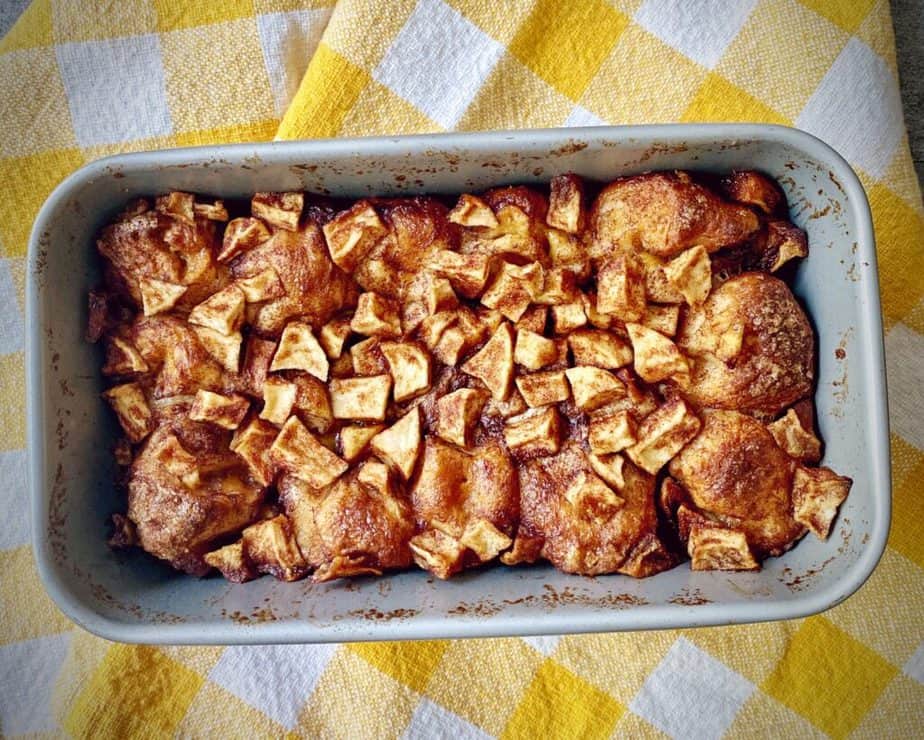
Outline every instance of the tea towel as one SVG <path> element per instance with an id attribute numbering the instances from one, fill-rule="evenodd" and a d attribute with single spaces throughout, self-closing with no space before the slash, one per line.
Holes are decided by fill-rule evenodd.
<path id="1" fill-rule="evenodd" d="M 887 0 L 508 0 L 223 0 L 35 0 L 0 45 L 0 255 L 0 603 L 0 730 L 5 736 L 148 737 L 165 735 L 248 737 L 749 737 L 754 736 L 913 737 L 924 727 L 924 329 L 924 211 L 902 120 L 891 22 Z M 114 645 L 77 629 L 53 607 L 36 578 L 26 513 L 23 330 L 24 258 L 28 233 L 38 207 L 56 183 L 84 163 L 109 153 L 203 143 L 456 130 L 675 121 L 758 121 L 795 125 L 826 139 L 852 163 L 870 196 L 878 244 L 889 373 L 895 517 L 885 557 L 867 585 L 838 608 L 807 619 L 743 627 L 584 636 L 317 646 L 161 648 Z"/>

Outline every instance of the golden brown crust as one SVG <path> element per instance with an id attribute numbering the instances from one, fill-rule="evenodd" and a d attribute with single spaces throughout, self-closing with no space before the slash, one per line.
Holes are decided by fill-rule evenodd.
<path id="1" fill-rule="evenodd" d="M 781 450 L 765 427 L 750 416 L 734 411 L 708 411 L 703 414 L 703 429 L 669 464 L 670 473 L 686 490 L 695 506 L 702 512 L 744 533 L 751 548 L 761 557 L 782 553 L 804 534 L 805 528 L 793 518 L 791 494 L 795 462 Z"/>
<path id="2" fill-rule="evenodd" d="M 266 573 L 280 579 L 326 581 L 418 565 L 440 579 L 497 560 L 509 565 L 545 559 L 567 572 L 647 577 L 689 555 L 694 569 L 744 569 L 789 547 L 808 528 L 826 537 L 850 481 L 810 465 L 821 456 L 811 419 L 813 332 L 786 284 L 765 273 L 806 252 L 804 234 L 785 220 L 771 183 L 754 173 L 736 173 L 714 192 L 684 172 L 624 177 L 604 187 L 590 210 L 582 180 L 570 173 L 553 179 L 549 197 L 535 188 L 514 185 L 461 196 L 452 210 L 435 198 L 371 198 L 340 204 L 301 193 L 257 193 L 246 209 L 178 192 L 131 204 L 99 237 L 106 283 L 90 297 L 88 339 L 103 342 L 105 394 L 123 430 L 117 457 L 128 492 L 128 515 L 117 519 L 113 545 L 137 544 L 180 569 L 200 575 L 212 568 L 238 582 Z"/>
<path id="3" fill-rule="evenodd" d="M 758 229 L 758 218 L 747 208 L 726 202 L 685 175 L 673 173 L 654 173 L 618 179 L 604 188 L 598 196 L 591 211 L 592 242 L 591 254 L 594 259 L 605 257 L 616 245 L 626 249 L 639 248 L 657 256 L 669 258 L 694 245 L 701 245 L 711 252 L 743 241 Z"/>
<path id="4" fill-rule="evenodd" d="M 702 308 L 692 308 L 687 312 L 678 332 L 677 343 L 692 359 L 692 373 L 686 394 L 698 407 L 736 409 L 771 417 L 811 393 L 814 380 L 814 336 L 807 317 L 787 286 L 780 280 L 764 273 L 752 272 L 731 278 L 712 292 Z M 720 357 L 723 338 L 737 331 L 740 335 L 740 350 L 732 353 L 724 360 Z"/>

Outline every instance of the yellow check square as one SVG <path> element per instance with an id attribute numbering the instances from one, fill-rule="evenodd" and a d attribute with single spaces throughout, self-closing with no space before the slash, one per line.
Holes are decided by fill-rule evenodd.
<path id="1" fill-rule="evenodd" d="M 225 22 L 251 16 L 254 10 L 253 0 L 228 0 L 178 3 L 173 0 L 152 0 L 156 11 L 158 30 L 163 32 Z"/>
<path id="2" fill-rule="evenodd" d="M 14 50 L 34 48 L 40 46 L 49 46 L 53 44 L 51 0 L 32 0 L 14 25 L 0 41 L 0 54 L 4 54 Z"/>
<path id="3" fill-rule="evenodd" d="M 823 617 L 817 616 L 806 620 L 793 637 L 788 650 L 773 672 L 761 687 L 763 691 L 802 715 L 826 733 L 835 737 L 845 737 L 859 722 L 898 671 L 872 650 L 836 627 Z"/>
<path id="4" fill-rule="evenodd" d="M 880 183 L 869 187 L 867 191 L 872 212 L 877 249 L 883 312 L 887 323 L 900 320 L 915 307 L 924 295 L 924 282 L 921 278 L 924 273 L 924 220 L 886 185 Z"/>
<path id="5" fill-rule="evenodd" d="M 339 132 L 344 120 L 351 111 L 364 88 L 369 84 L 371 77 L 365 70 L 354 64 L 322 42 L 318 47 L 292 102 L 289 114 L 284 117 L 276 138 L 285 139 L 316 138 L 333 137 Z"/>
<path id="6" fill-rule="evenodd" d="M 629 19 L 600 0 L 573 0 L 569 2 L 554 0 L 538 0 L 533 10 L 522 25 L 510 45 L 510 52 L 540 77 L 574 101 L 578 100 L 627 25 Z"/>
<path id="7" fill-rule="evenodd" d="M 168 103 L 175 132 L 186 132 L 265 120 L 275 118 L 275 107 L 272 97 L 255 20 L 251 17 L 222 23 L 173 31 L 160 35 Z"/>
<path id="8" fill-rule="evenodd" d="M 755 122 L 783 124 L 789 123 L 785 117 L 745 91 L 733 84 L 717 73 L 713 72 L 708 74 L 691 103 L 681 117 L 684 122 Z"/>
<path id="9" fill-rule="evenodd" d="M 72 628 L 73 624 L 62 614 L 47 595 L 40 581 L 31 549 L 28 544 L 11 550 L 0 551 L 0 572 L 4 573 L 0 581 L 0 613 L 4 614 L 0 622 L 0 645 L 62 632 Z"/>
<path id="10" fill-rule="evenodd" d="M 122 737 L 149 737 L 173 734 L 203 682 L 203 677 L 170 659 L 154 648 L 145 646 L 114 645 L 74 703 L 64 723 L 64 729 L 75 738 Z"/>
<path id="11" fill-rule="evenodd" d="M 799 0 L 802 4 L 830 20 L 846 31 L 853 32 L 865 18 L 874 4 L 876 0 Z"/>
<path id="12" fill-rule="evenodd" d="M 614 699 L 561 666 L 552 659 L 547 659 L 540 667 L 516 710 L 504 730 L 502 738 L 520 738 L 533 737 L 552 738 L 563 737 L 598 738 L 610 737 L 625 708 Z"/>
<path id="13" fill-rule="evenodd" d="M 449 643 L 444 641 L 409 641 L 407 642 L 377 642 L 359 643 L 349 646 L 349 650 L 397 681 L 419 692 L 424 690 L 447 648 Z"/>
<path id="14" fill-rule="evenodd" d="M 16 206 L 0 208 L 0 242 L 4 249 L 4 256 L 25 256 L 30 230 L 41 205 L 57 184 L 85 162 L 83 156 L 78 149 L 64 149 L 11 158 L 0 158 L 0 182 L 4 182 L 4 196 L 7 202 Z"/>
<path id="15" fill-rule="evenodd" d="M 56 43 L 90 41 L 157 32 L 157 16 L 148 0 L 120 0 L 116 3 L 109 0 L 83 0 L 76 2 L 69 0 L 52 0 L 52 13 L 54 37 Z"/>

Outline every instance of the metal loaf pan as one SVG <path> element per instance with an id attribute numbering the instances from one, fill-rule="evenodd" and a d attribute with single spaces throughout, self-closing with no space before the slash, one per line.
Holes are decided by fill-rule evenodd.
<path id="1" fill-rule="evenodd" d="M 41 578 L 53 599 L 76 623 L 104 637 L 126 642 L 226 644 L 477 637 L 688 627 L 801 617 L 832 607 L 856 591 L 873 570 L 885 546 L 890 516 L 889 436 L 876 260 L 870 212 L 862 186 L 846 162 L 828 146 L 799 130 L 764 125 L 675 125 L 590 128 L 246 144 L 120 155 L 91 163 L 65 180 L 46 201 L 36 221 L 29 246 L 27 354 L 30 480 L 35 553 Z M 267 577 L 243 585 L 179 575 L 140 553 L 116 554 L 106 546 L 107 517 L 122 507 L 112 483 L 114 422 L 101 399 L 98 349 L 84 342 L 86 292 L 100 279 L 94 243 L 95 233 L 132 197 L 179 189 L 224 197 L 247 196 L 259 190 L 300 190 L 342 196 L 464 192 L 510 183 L 544 183 L 555 174 L 570 171 L 596 180 L 669 167 L 721 172 L 754 167 L 778 179 L 788 196 L 793 221 L 808 231 L 811 253 L 798 272 L 794 289 L 808 310 L 818 335 L 818 423 L 827 448 L 823 463 L 855 480 L 827 543 L 810 535 L 783 557 L 768 560 L 760 573 L 693 573 L 686 564 L 643 581 L 616 575 L 591 579 L 562 574 L 547 566 L 483 569 L 441 583 L 421 571 L 331 584 L 281 583 Z"/>

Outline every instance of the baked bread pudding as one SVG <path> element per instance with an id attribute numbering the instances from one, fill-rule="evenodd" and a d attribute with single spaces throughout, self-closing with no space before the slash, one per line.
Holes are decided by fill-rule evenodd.
<path id="1" fill-rule="evenodd" d="M 509 567 L 545 560 L 569 574 L 650 576 L 688 559 L 694 570 L 757 570 L 764 558 L 782 554 L 807 533 L 825 539 L 852 481 L 818 465 L 823 450 L 813 422 L 815 340 L 809 320 L 784 279 L 807 253 L 806 234 L 788 221 L 784 195 L 774 180 L 745 170 L 723 178 L 663 171 L 618 179 L 600 188 L 568 173 L 552 179 L 549 189 L 502 187 L 448 201 L 431 197 L 373 198 L 341 203 L 299 192 L 258 193 L 248 202 L 223 203 L 180 191 L 132 202 L 98 236 L 104 280 L 90 295 L 88 338 L 104 347 L 105 394 L 124 432 L 114 449 L 127 509 L 113 517 L 113 546 L 137 546 L 185 573 L 202 576 L 215 569 L 237 583 L 268 573 L 281 580 L 327 580 L 418 567 L 441 579 L 496 560 Z"/>

